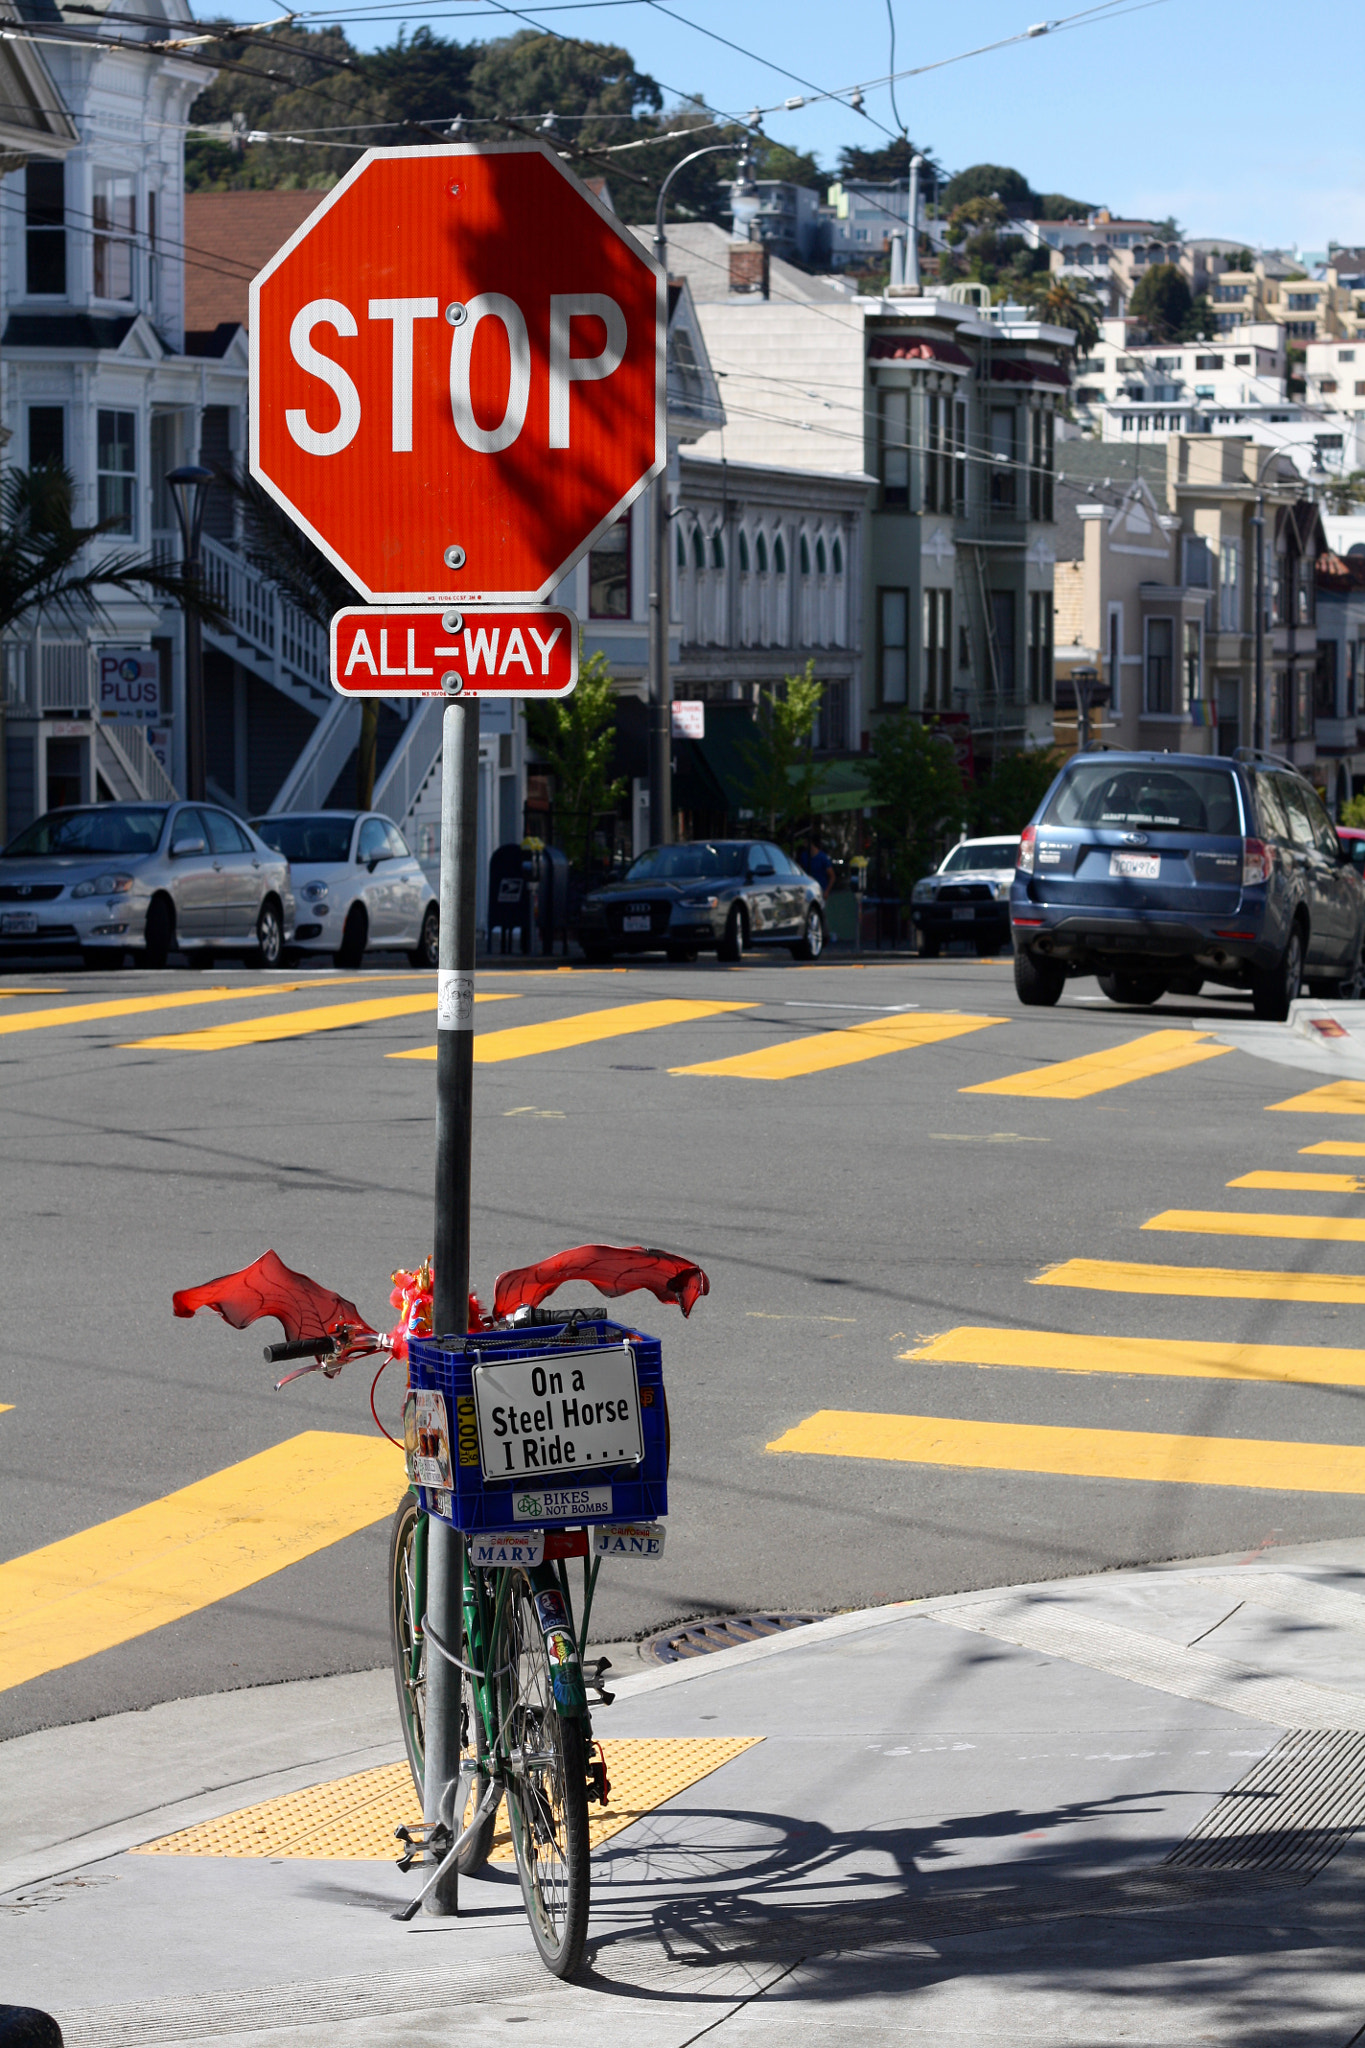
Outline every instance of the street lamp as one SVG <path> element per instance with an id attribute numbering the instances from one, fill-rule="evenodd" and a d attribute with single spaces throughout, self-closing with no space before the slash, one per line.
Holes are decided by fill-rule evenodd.
<path id="1" fill-rule="evenodd" d="M 206 734 L 201 621 L 187 594 L 183 604 L 185 655 L 186 761 L 187 795 L 194 801 L 206 796 Z M 197 580 L 200 569 L 200 549 L 205 499 L 214 474 L 206 468 L 192 463 L 169 472 L 166 479 L 175 508 L 182 541 L 182 571 L 187 583 Z"/>
<path id="2" fill-rule="evenodd" d="M 1255 625 L 1253 731 L 1253 748 L 1256 753 L 1263 751 L 1265 718 L 1264 636 L 1265 628 L 1264 481 L 1267 463 L 1284 451 L 1272 446 L 1261 460 L 1257 467 L 1255 507 L 1252 522 L 1255 533 L 1256 553 L 1254 587 Z"/>
<path id="3" fill-rule="evenodd" d="M 655 478 L 651 491 L 651 518 L 650 659 L 653 724 L 651 753 L 650 838 L 657 845 L 672 843 L 672 744 L 668 653 L 668 530 L 664 477 Z M 681 170 L 708 153 L 733 153 L 734 143 L 706 146 L 690 153 L 671 168 L 660 187 L 657 200 L 653 254 L 667 277 L 667 245 L 665 227 L 665 204 L 669 187 Z M 748 172 L 747 151 L 741 163 L 738 187 Z"/>

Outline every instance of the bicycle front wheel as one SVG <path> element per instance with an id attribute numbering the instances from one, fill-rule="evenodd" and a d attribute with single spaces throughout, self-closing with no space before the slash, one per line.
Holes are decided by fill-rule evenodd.
<path id="1" fill-rule="evenodd" d="M 400 1718 L 409 1765 L 419 1801 L 424 1794 L 427 1646 L 421 1627 L 425 1606 L 425 1521 L 415 1495 L 411 1491 L 400 1501 L 391 1526 L 388 1579 L 391 1652 Z M 474 1765 L 473 1783 L 456 1826 L 457 1833 L 472 1819 L 487 1790 L 486 1745 L 469 1678 L 462 1672 L 459 1695 L 461 1768 Z M 456 1860 L 460 1874 L 472 1874 L 487 1861 L 494 1837 L 496 1809 L 486 1815 Z"/>
<path id="2" fill-rule="evenodd" d="M 509 1587 L 499 1653 L 507 1704 L 503 1740 L 508 1761 L 507 1805 L 515 1857 L 527 1914 L 538 1950 L 548 1970 L 564 1979 L 574 1974 L 583 1958 L 589 1910 L 589 1860 L 586 1746 L 581 1722 L 562 1718 L 555 1708 L 549 1654 L 534 1606 L 534 1591 L 528 1578 L 520 1572 Z"/>

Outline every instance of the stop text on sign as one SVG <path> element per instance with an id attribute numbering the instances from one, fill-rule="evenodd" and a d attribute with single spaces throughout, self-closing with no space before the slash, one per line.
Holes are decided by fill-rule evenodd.
<path id="1" fill-rule="evenodd" d="M 664 465 L 666 280 L 637 237 L 576 180 L 552 150 L 536 142 L 371 151 L 339 182 L 251 285 L 251 473 L 371 603 L 541 603 Z"/>
<path id="2" fill-rule="evenodd" d="M 350 608 L 335 615 L 331 626 L 331 673 L 334 689 L 348 697 L 564 696 L 572 692 L 578 679 L 579 621 L 571 611 L 554 607 L 481 608 L 439 607 Z"/>

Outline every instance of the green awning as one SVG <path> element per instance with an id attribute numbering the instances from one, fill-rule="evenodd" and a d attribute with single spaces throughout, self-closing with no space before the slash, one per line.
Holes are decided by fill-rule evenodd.
<path id="1" fill-rule="evenodd" d="M 871 798 L 864 767 L 854 762 L 830 762 L 820 768 L 815 776 L 811 809 L 814 816 L 876 808 Z M 791 769 L 788 774 L 794 783 L 800 779 L 801 770 Z"/>

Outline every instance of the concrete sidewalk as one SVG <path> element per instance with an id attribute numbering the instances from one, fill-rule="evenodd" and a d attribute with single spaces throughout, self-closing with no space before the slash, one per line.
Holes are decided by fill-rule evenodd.
<path id="1" fill-rule="evenodd" d="M 980 1593 L 840 1616 L 781 1638 L 624 1678 L 596 1727 L 609 1744 L 759 1738 L 598 1847 L 588 1968 L 575 1985 L 554 1983 L 536 1960 L 510 1866 L 462 1884 L 460 1921 L 392 1921 L 417 1884 L 385 1861 L 345 1856 L 131 1854 L 176 1830 L 392 1762 L 401 1754 L 387 1671 L 215 1696 L 20 1738 L 0 1747 L 0 1905 L 7 1936 L 0 1999 L 55 2012 L 71 2048 L 190 2042 L 277 2048 L 392 2048 L 495 2038 L 525 2022 L 569 2048 L 615 2033 L 641 2048 L 784 2043 L 803 2023 L 820 2027 L 822 2048 L 901 2042 L 967 2048 L 989 2040 L 1061 2048 L 1214 2041 L 1226 2048 L 1348 2047 L 1365 2023 L 1364 1851 L 1351 1834 L 1365 1819 L 1365 1540 Z"/>

